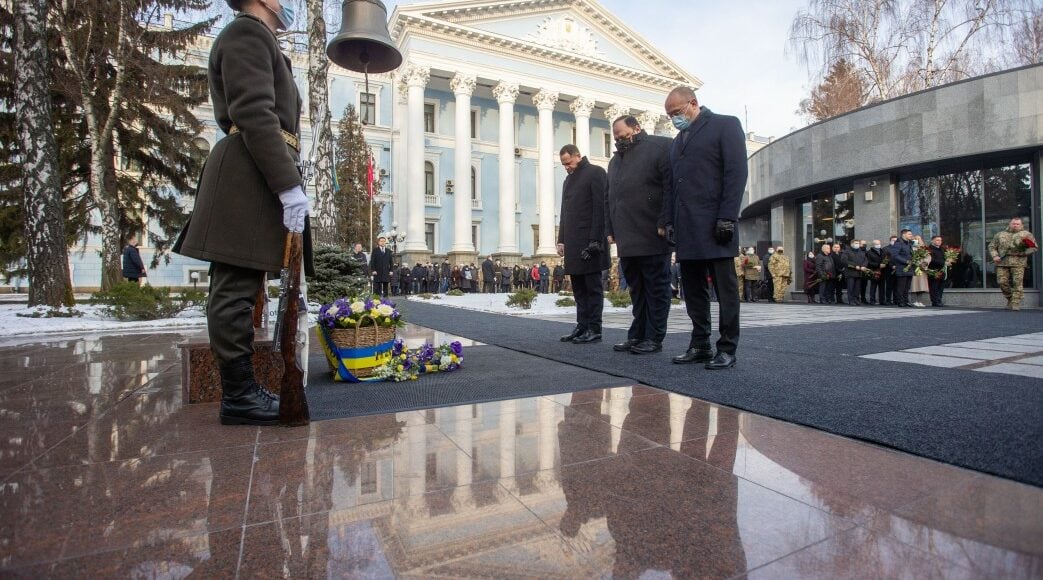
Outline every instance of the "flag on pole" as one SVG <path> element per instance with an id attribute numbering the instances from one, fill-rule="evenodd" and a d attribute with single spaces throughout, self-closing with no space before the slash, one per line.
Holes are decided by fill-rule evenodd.
<path id="1" fill-rule="evenodd" d="M 367 160 L 367 190 L 369 199 L 372 200 L 374 196 L 374 169 L 373 158 L 371 154 Z"/>

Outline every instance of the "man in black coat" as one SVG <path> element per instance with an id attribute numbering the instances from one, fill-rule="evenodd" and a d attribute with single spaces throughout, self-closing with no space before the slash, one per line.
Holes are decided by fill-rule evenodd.
<path id="1" fill-rule="evenodd" d="M 868 249 L 866 253 L 867 259 L 867 267 L 869 271 L 868 284 L 869 282 L 868 295 L 868 305 L 884 304 L 883 281 L 883 276 L 880 272 L 881 265 L 884 258 L 884 252 L 882 248 L 880 240 L 873 240 L 872 247 Z"/>
<path id="2" fill-rule="evenodd" d="M 612 347 L 619 352 L 628 351 L 634 354 L 647 354 L 661 351 L 666 332 L 670 306 L 670 248 L 666 235 L 666 215 L 663 209 L 664 192 L 671 187 L 670 152 L 672 142 L 669 138 L 649 135 L 642 130 L 636 118 L 628 115 L 615 120 L 612 127 L 616 143 L 616 152 L 609 164 L 606 221 L 608 241 L 616 244 L 622 275 L 631 296 L 634 317 L 626 341 Z"/>
<path id="3" fill-rule="evenodd" d="M 675 232 L 676 254 L 681 266 L 686 308 L 693 324 L 693 332 L 689 350 L 673 360 L 678 363 L 706 362 L 706 369 L 725 369 L 735 365 L 739 330 L 739 292 L 733 257 L 739 253 L 735 231 L 748 174 L 745 135 L 738 118 L 717 114 L 699 105 L 693 89 L 683 86 L 672 90 L 665 102 L 665 108 L 679 134 L 675 137 L 671 153 L 672 185 L 664 202 L 667 211 L 666 230 Z M 709 341 L 712 330 L 708 276 L 712 281 L 719 301 L 720 321 L 716 356 L 711 349 Z"/>
<path id="4" fill-rule="evenodd" d="M 880 303 L 883 305 L 898 305 L 895 299 L 896 281 L 895 270 L 893 262 L 893 253 L 898 237 L 892 235 L 889 239 L 888 245 L 883 248 L 883 261 L 881 267 L 881 279 L 883 283 L 884 301 Z"/>
<path id="5" fill-rule="evenodd" d="M 911 230 L 904 229 L 900 232 L 900 236 L 891 248 L 891 260 L 895 270 L 895 282 L 894 305 L 902 307 L 911 307 L 909 300 L 909 292 L 912 278 L 915 274 L 916 267 L 912 262 L 912 241 L 913 235 Z"/>
<path id="6" fill-rule="evenodd" d="M 148 276 L 137 246 L 138 242 L 136 234 L 130 234 L 127 239 L 127 244 L 122 253 L 122 275 L 127 281 L 135 283 L 139 282 L 140 278 Z"/>
<path id="7" fill-rule="evenodd" d="M 831 248 L 831 256 L 834 262 L 834 267 L 836 276 L 836 280 L 833 286 L 835 294 L 834 303 L 840 304 L 844 304 L 844 291 L 846 287 L 845 265 L 843 261 L 843 246 L 839 243 L 834 243 Z"/>
<path id="8" fill-rule="evenodd" d="M 411 294 L 413 290 L 412 285 L 412 280 L 411 271 L 407 264 L 403 263 L 400 269 L 400 283 L 402 296 Z"/>
<path id="9" fill-rule="evenodd" d="M 942 236 L 937 235 L 932 237 L 928 249 L 930 260 L 927 268 L 935 272 L 945 272 L 946 263 L 945 260 L 945 251 L 942 245 Z M 943 294 L 945 279 L 944 275 L 940 279 L 934 275 L 928 275 L 928 284 L 932 307 L 944 307 Z"/>
<path id="10" fill-rule="evenodd" d="M 845 267 L 844 275 L 846 280 L 847 298 L 849 305 L 862 305 L 860 298 L 862 293 L 863 274 L 867 269 L 868 263 L 868 259 L 866 255 L 861 249 L 860 242 L 856 240 L 851 243 L 849 248 L 842 253 L 841 260 Z"/>
<path id="11" fill-rule="evenodd" d="M 835 294 L 833 289 L 836 282 L 836 269 L 832 254 L 832 246 L 829 244 L 823 244 L 821 251 L 814 259 L 815 267 L 815 274 L 819 281 L 820 304 L 831 304 L 835 303 Z"/>
<path id="12" fill-rule="evenodd" d="M 563 185 L 557 246 L 558 255 L 564 257 L 565 274 L 570 274 L 577 313 L 577 327 L 568 335 L 561 337 L 562 341 L 577 344 L 601 342 L 602 320 L 604 301 L 602 272 L 610 267 L 605 226 L 605 195 L 607 184 L 606 170 L 592 164 L 583 156 L 575 145 L 570 144 L 563 147 L 560 152 L 560 161 L 568 174 Z"/>
<path id="13" fill-rule="evenodd" d="M 374 293 L 382 297 L 387 297 L 390 292 L 390 276 L 392 264 L 392 253 L 386 246 L 386 238 L 381 236 L 378 240 L 378 246 L 374 251 L 370 260 L 370 268 L 373 279 L 373 289 Z"/>
<path id="14" fill-rule="evenodd" d="M 495 265 L 490 254 L 483 262 L 481 266 L 481 270 L 483 284 L 482 293 L 495 293 L 495 287 L 494 283 L 495 273 Z"/>

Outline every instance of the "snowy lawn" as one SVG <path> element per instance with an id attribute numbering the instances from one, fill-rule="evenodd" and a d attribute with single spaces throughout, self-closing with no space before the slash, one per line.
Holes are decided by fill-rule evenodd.
<path id="1" fill-rule="evenodd" d="M 531 309 L 527 310 L 515 307 L 509 307 L 505 304 L 509 294 L 466 294 L 462 296 L 450 296 L 442 294 L 434 295 L 439 298 L 426 300 L 414 295 L 407 298 L 408 300 L 492 313 L 537 317 L 575 313 L 575 306 L 560 307 L 554 304 L 561 296 L 554 294 L 540 294 L 533 303 Z M 604 310 L 604 314 L 630 312 L 630 307 L 622 308 L 612 307 L 606 299 Z"/>
<path id="2" fill-rule="evenodd" d="M 0 336 L 13 336 L 43 334 L 57 334 L 102 331 L 133 331 L 153 329 L 176 329 L 205 327 L 206 319 L 200 310 L 194 309 L 186 311 L 173 318 L 145 321 L 135 321 L 125 322 L 106 316 L 102 307 L 85 304 L 77 304 L 76 309 L 84 314 L 79 317 L 32 318 L 18 315 L 27 315 L 35 311 L 23 304 L 17 305 L 5 304 L 0 306 Z"/>

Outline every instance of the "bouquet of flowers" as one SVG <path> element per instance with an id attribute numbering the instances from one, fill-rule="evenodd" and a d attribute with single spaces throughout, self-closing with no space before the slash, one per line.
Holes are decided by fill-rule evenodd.
<path id="1" fill-rule="evenodd" d="M 392 301 L 374 296 L 366 299 L 358 298 L 341 298 L 320 308 L 318 322 L 327 328 L 351 328 L 373 326 L 390 328 L 399 327 L 404 325 L 401 315 Z"/>
<path id="2" fill-rule="evenodd" d="M 944 261 L 947 266 L 953 264 L 958 260 L 962 250 L 960 247 L 952 246 L 946 246 L 944 249 Z"/>
<path id="3" fill-rule="evenodd" d="M 430 343 L 426 343 L 418 349 L 412 350 L 405 347 L 404 342 L 397 338 L 391 351 L 391 355 L 387 362 L 376 369 L 373 376 L 387 381 L 398 382 L 417 380 L 421 373 L 450 372 L 460 369 L 463 363 L 463 349 L 461 343 L 456 341 L 436 347 Z"/>
<path id="4" fill-rule="evenodd" d="M 944 279 L 945 273 L 944 269 L 935 270 L 931 269 L 925 269 L 921 271 L 929 278 L 940 280 Z"/>
<path id="5" fill-rule="evenodd" d="M 867 279 L 875 280 L 879 280 L 881 277 L 881 271 L 872 269 L 867 269 L 862 272 L 863 276 Z"/>
<path id="6" fill-rule="evenodd" d="M 1038 247 L 1035 241 L 1030 237 L 1026 235 L 1022 237 L 1020 241 L 1016 247 L 1020 253 L 1025 253 L 1029 249 L 1033 249 Z"/>
<path id="7" fill-rule="evenodd" d="M 920 275 L 925 274 L 922 265 L 928 261 L 929 261 L 929 250 L 921 245 L 915 247 L 912 252 L 912 256 L 909 263 L 905 266 L 904 271 L 908 271 L 915 267 L 915 275 Z"/>

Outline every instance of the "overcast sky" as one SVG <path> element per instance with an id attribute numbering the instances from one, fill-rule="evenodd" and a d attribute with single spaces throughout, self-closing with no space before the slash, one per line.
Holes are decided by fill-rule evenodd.
<path id="1" fill-rule="evenodd" d="M 806 69 L 786 50 L 789 26 L 798 10 L 806 6 L 806 0 L 600 0 L 601 4 L 643 36 L 657 48 L 705 83 L 699 94 L 700 103 L 718 112 L 736 115 L 748 126 L 746 130 L 765 136 L 780 137 L 805 124 L 795 112 L 801 99 L 805 98 L 809 84 Z M 407 1 L 385 0 L 390 15 L 396 5 L 412 3 Z"/>

